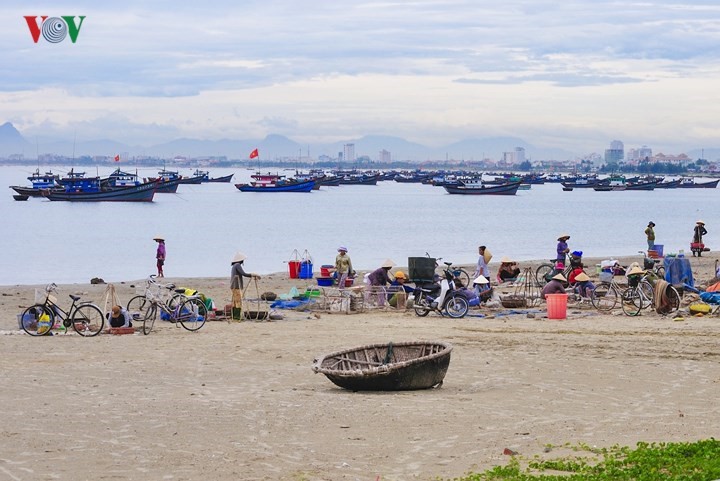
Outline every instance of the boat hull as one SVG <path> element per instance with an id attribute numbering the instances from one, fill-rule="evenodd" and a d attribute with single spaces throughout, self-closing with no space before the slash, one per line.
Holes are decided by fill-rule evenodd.
<path id="1" fill-rule="evenodd" d="M 692 182 L 694 183 L 679 183 L 678 187 L 681 188 L 716 188 L 720 180 L 720 179 L 712 181 L 699 183 Z"/>
<path id="2" fill-rule="evenodd" d="M 230 174 L 225 176 L 214 178 L 210 178 L 204 181 L 204 182 L 213 183 L 230 183 L 234 174 Z"/>
<path id="3" fill-rule="evenodd" d="M 26 195 L 30 197 L 42 197 L 48 193 L 54 190 L 60 192 L 64 190 L 62 188 L 58 189 L 43 189 L 30 187 L 16 186 L 10 186 L 14 191 L 21 195 Z"/>
<path id="4" fill-rule="evenodd" d="M 49 200 L 54 201 L 87 202 L 113 201 L 136 202 L 152 202 L 156 190 L 156 182 L 149 182 L 140 185 L 97 192 L 57 192 L 51 191 L 46 196 Z"/>
<path id="5" fill-rule="evenodd" d="M 468 187 L 448 185 L 442 187 L 450 194 L 475 195 L 515 195 L 520 187 L 520 182 L 514 182 L 516 183 L 511 183 L 499 185 L 495 185 L 488 187 Z"/>
<path id="6" fill-rule="evenodd" d="M 354 391 L 391 391 L 429 389 L 442 383 L 449 367 L 452 345 L 442 342 L 411 341 L 398 343 L 376 344 L 338 351 L 315 359 L 312 368 L 316 373 L 322 373 L 337 386 Z"/>
<path id="7" fill-rule="evenodd" d="M 236 188 L 242 192 L 311 192 L 315 184 L 314 179 L 309 181 L 277 185 L 263 185 L 265 186 L 246 184 L 235 184 Z"/>

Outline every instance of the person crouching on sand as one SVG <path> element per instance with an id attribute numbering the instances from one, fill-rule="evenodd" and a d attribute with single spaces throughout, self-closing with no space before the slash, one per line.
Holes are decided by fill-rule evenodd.
<path id="1" fill-rule="evenodd" d="M 542 298 L 545 299 L 547 295 L 552 294 L 565 294 L 565 285 L 567 282 L 567 280 L 562 273 L 554 275 L 551 280 L 543 287 L 542 292 Z"/>

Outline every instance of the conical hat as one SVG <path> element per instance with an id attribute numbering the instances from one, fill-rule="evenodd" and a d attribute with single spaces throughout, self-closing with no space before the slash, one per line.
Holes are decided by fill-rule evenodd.
<path id="1" fill-rule="evenodd" d="M 629 276 L 631 275 L 644 274 L 647 272 L 638 266 L 634 266 L 627 274 Z"/>
<path id="2" fill-rule="evenodd" d="M 476 278 L 475 278 L 473 282 L 476 284 L 485 284 L 489 283 L 488 279 L 483 276 L 484 275 L 480 275 Z"/>
<path id="3" fill-rule="evenodd" d="M 501 263 L 514 263 L 515 261 L 511 258 L 507 256 L 505 256 L 501 258 Z"/>
<path id="4" fill-rule="evenodd" d="M 241 252 L 238 251 L 234 256 L 231 262 L 231 264 L 232 264 L 243 261 L 247 258 L 247 256 Z"/>
<path id="5" fill-rule="evenodd" d="M 558 237 L 558 241 L 559 241 L 565 238 L 569 239 L 570 237 L 570 235 L 568 234 L 563 234 Z"/>
<path id="6" fill-rule="evenodd" d="M 704 225 L 705 224 L 704 221 L 700 220 L 699 219 L 696 223 L 696 224 L 700 224 Z"/>
<path id="7" fill-rule="evenodd" d="M 589 281 L 590 279 L 587 274 L 583 273 L 581 273 L 576 276 L 575 275 L 575 280 L 578 281 L 584 282 L 585 281 Z"/>
<path id="8" fill-rule="evenodd" d="M 386 268 L 391 268 L 395 266 L 396 265 L 392 260 L 388 259 L 386 259 L 381 266 L 381 267 Z"/>
<path id="9" fill-rule="evenodd" d="M 559 273 L 552 277 L 552 279 L 558 280 L 563 282 L 567 282 L 567 280 L 563 274 L 561 273 Z"/>
<path id="10" fill-rule="evenodd" d="M 165 240 L 163 236 L 161 235 L 157 235 L 153 237 L 153 240 L 158 241 L 163 241 Z"/>

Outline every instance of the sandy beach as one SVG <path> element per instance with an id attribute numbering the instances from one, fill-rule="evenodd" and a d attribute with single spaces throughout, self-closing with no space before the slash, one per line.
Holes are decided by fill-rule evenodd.
<path id="1" fill-rule="evenodd" d="M 355 315 L 282 310 L 283 319 L 270 322 L 209 322 L 196 334 L 163 322 L 149 335 L 81 337 L 73 334 L 34 338 L 17 329 L 16 314 L 33 302 L 36 286 L 0 286 L 0 343 L 3 354 L 0 443 L 0 480 L 75 480 L 122 479 L 145 480 L 396 480 L 448 478 L 506 463 L 505 447 L 525 456 L 558 457 L 570 452 L 560 445 L 582 443 L 600 447 L 644 441 L 690 441 L 720 436 L 720 357 L 718 350 L 720 320 L 716 316 L 690 317 L 678 321 L 645 311 L 639 317 L 626 317 L 621 310 L 602 315 L 593 309 L 569 307 L 567 320 L 547 320 L 542 306 L 533 317 L 504 310 L 476 309 L 466 318 L 417 317 L 412 311 L 372 310 Z M 373 343 L 417 339 L 449 341 L 454 347 L 450 367 L 442 387 L 416 392 L 355 393 L 341 389 L 309 368 L 315 356 L 344 348 Z M 230 301 L 228 278 L 166 279 L 199 290 L 222 306 Z M 60 285 L 59 304 L 69 305 L 68 294 L 80 294 L 102 306 L 106 285 Z M 292 285 L 303 291 L 313 280 L 289 280 L 285 272 L 262 277 L 258 291 L 288 292 Z M 699 259 L 690 257 L 697 285 L 707 284 L 713 277 L 714 252 Z M 124 304 L 145 281 L 113 283 Z"/>

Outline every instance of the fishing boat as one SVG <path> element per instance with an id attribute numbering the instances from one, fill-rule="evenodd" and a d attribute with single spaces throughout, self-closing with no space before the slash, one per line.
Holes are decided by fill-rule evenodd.
<path id="1" fill-rule="evenodd" d="M 234 174 L 230 174 L 228 175 L 215 178 L 208 178 L 205 182 L 214 183 L 230 183 Z"/>
<path id="2" fill-rule="evenodd" d="M 601 184 L 603 181 L 599 180 L 596 178 L 586 178 L 576 178 L 575 181 L 568 181 L 560 182 L 563 187 L 570 188 L 592 188 Z"/>
<path id="3" fill-rule="evenodd" d="M 288 179 L 284 176 L 277 174 L 260 174 L 258 173 L 251 176 L 254 180 L 252 182 L 244 184 L 235 184 L 236 188 L 242 192 L 311 192 L 315 184 L 315 180 L 299 181 L 292 179 Z"/>
<path id="4" fill-rule="evenodd" d="M 450 185 L 444 185 L 443 188 L 450 194 L 479 195 L 515 195 L 521 185 L 520 181 L 506 184 L 476 187 L 470 187 Z"/>
<path id="5" fill-rule="evenodd" d="M 107 201 L 144 202 L 152 202 L 159 181 L 154 181 L 148 182 L 134 186 L 121 187 L 103 190 L 100 186 L 100 179 L 96 177 L 94 178 L 85 178 L 72 183 L 66 184 L 64 191 L 60 192 L 56 190 L 47 191 L 46 197 L 52 201 L 89 202 Z"/>
<path id="6" fill-rule="evenodd" d="M 396 343 L 374 344 L 343 350 L 322 356 L 313 361 L 312 369 L 316 373 L 322 373 L 337 386 L 354 391 L 389 391 L 426 389 L 441 385 L 449 367 L 452 345 L 448 343 L 436 341 L 410 341 Z"/>
<path id="7" fill-rule="evenodd" d="M 718 179 L 712 181 L 704 182 L 697 182 L 692 178 L 681 178 L 678 187 L 681 188 L 716 188 L 720 180 Z"/>
<path id="8" fill-rule="evenodd" d="M 30 197 L 41 197 L 44 190 L 45 191 L 61 188 L 59 182 L 59 176 L 49 171 L 41 175 L 39 168 L 32 174 L 26 178 L 31 182 L 31 186 L 9 186 L 20 195 L 26 195 Z"/>
<path id="9" fill-rule="evenodd" d="M 158 193 L 176 193 L 179 185 L 182 180 L 182 176 L 176 171 L 169 171 L 164 168 L 158 172 L 158 177 L 152 177 L 145 179 L 146 182 L 159 181 L 158 185 L 155 192 Z"/>
<path id="10" fill-rule="evenodd" d="M 19 201 L 27 201 L 29 198 L 29 196 L 24 194 L 14 194 L 13 196 L 14 200 Z"/>
<path id="11" fill-rule="evenodd" d="M 101 179 L 101 187 L 105 189 L 112 188 L 122 188 L 140 185 L 141 183 L 138 178 L 137 173 L 130 173 L 122 171 L 118 168 L 111 173 L 108 177 Z"/>
<path id="12" fill-rule="evenodd" d="M 671 189 L 676 188 L 678 187 L 680 183 L 680 179 L 676 179 L 678 180 L 666 181 L 661 181 L 656 184 L 655 188 L 658 189 Z"/>
<path id="13" fill-rule="evenodd" d="M 353 172 L 339 172 L 336 174 L 339 178 L 339 183 L 342 185 L 376 185 L 380 177 L 380 174 L 372 174 L 357 172 L 351 171 Z"/>
<path id="14" fill-rule="evenodd" d="M 209 172 L 207 171 L 202 171 L 198 169 L 196 169 L 191 178 L 201 177 L 200 178 L 202 183 L 203 182 L 208 182 L 209 180 Z"/>

